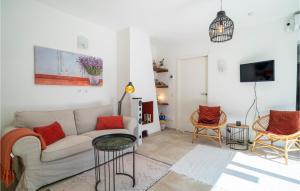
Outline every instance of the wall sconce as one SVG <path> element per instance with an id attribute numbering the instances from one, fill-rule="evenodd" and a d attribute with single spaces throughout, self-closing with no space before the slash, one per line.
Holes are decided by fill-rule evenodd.
<path id="1" fill-rule="evenodd" d="M 77 37 L 77 48 L 84 49 L 86 49 L 87 51 L 88 47 L 88 39 L 84 36 L 80 35 L 78 36 Z"/>
<path id="2" fill-rule="evenodd" d="M 217 62 L 217 66 L 218 72 L 224 72 L 226 69 L 226 64 L 224 60 L 218 60 Z"/>

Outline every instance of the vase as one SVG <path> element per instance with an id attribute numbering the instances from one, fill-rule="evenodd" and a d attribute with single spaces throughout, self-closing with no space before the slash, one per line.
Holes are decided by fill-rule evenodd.
<path id="1" fill-rule="evenodd" d="M 100 83 L 100 75 L 89 75 L 89 77 L 90 85 L 94 86 L 98 86 Z"/>

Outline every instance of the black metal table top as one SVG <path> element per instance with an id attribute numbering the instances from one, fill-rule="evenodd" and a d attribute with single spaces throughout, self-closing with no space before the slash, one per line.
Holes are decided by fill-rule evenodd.
<path id="1" fill-rule="evenodd" d="M 109 134 L 100 136 L 93 139 L 92 143 L 95 149 L 103 151 L 114 151 L 123 150 L 131 147 L 135 144 L 136 138 L 136 137 L 130 134 L 125 134 L 119 133 L 117 134 Z"/>

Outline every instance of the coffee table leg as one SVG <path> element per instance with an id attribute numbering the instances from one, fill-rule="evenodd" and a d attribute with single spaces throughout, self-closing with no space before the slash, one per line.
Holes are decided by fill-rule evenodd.
<path id="1" fill-rule="evenodd" d="M 113 151 L 113 160 L 112 158 L 113 166 L 113 190 L 115 191 L 115 151 Z"/>
<path id="2" fill-rule="evenodd" d="M 95 165 L 95 181 L 96 179 L 95 190 L 97 191 L 97 187 L 98 185 L 101 181 L 100 170 L 101 170 L 99 164 L 100 164 L 99 151 L 95 149 L 94 149 Z"/>
<path id="3" fill-rule="evenodd" d="M 133 146 L 133 186 L 132 187 L 136 186 L 135 185 L 135 146 Z"/>

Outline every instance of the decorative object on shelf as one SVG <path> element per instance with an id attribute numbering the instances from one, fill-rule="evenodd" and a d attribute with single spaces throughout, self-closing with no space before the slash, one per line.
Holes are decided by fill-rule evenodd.
<path id="1" fill-rule="evenodd" d="M 48 85 L 59 85 L 82 86 L 102 86 L 103 82 L 103 62 L 101 58 L 74 53 L 60 50 L 42 47 L 38 46 L 34 46 L 34 74 L 35 84 Z"/>
<path id="2" fill-rule="evenodd" d="M 142 102 L 142 123 L 143 125 L 151 123 L 153 123 L 153 117 L 154 113 L 153 106 L 153 101 L 145 101 L 147 102 Z"/>
<path id="3" fill-rule="evenodd" d="M 167 127 L 166 126 L 167 123 L 165 114 L 164 114 L 161 112 L 159 116 L 160 126 L 161 126 L 161 130 L 163 130 Z"/>
<path id="4" fill-rule="evenodd" d="M 145 124 L 153 122 L 152 121 L 152 115 L 147 113 L 145 114 L 144 115 L 144 122 Z"/>
<path id="5" fill-rule="evenodd" d="M 125 90 L 121 98 L 118 103 L 118 115 L 121 115 L 121 108 L 122 110 L 121 106 L 122 108 L 122 102 L 125 97 L 125 96 L 127 93 L 130 94 L 135 92 L 135 88 L 132 83 L 133 82 L 130 82 L 126 85 Z"/>
<path id="6" fill-rule="evenodd" d="M 160 120 L 160 124 L 161 130 L 164 130 L 165 129 L 167 125 L 167 121 L 165 120 Z"/>
<path id="7" fill-rule="evenodd" d="M 164 63 L 165 59 L 163 57 L 163 59 L 159 61 L 159 68 L 163 68 L 161 69 L 165 68 Z"/>
<path id="8" fill-rule="evenodd" d="M 157 64 L 155 60 L 153 60 L 153 69 L 154 71 L 157 67 Z"/>
<path id="9" fill-rule="evenodd" d="M 210 40 L 213 42 L 224 42 L 232 39 L 234 30 L 234 24 L 232 20 L 228 17 L 226 16 L 225 11 L 222 10 L 222 0 L 221 1 L 221 10 L 217 13 L 217 17 L 213 20 L 209 27 L 209 32 Z"/>
<path id="10" fill-rule="evenodd" d="M 168 88 L 168 85 L 163 82 L 158 80 L 159 79 L 155 79 L 155 84 L 156 88 Z"/>
<path id="11" fill-rule="evenodd" d="M 236 126 L 241 126 L 241 121 L 236 121 Z"/>
<path id="12" fill-rule="evenodd" d="M 94 86 L 95 86 L 99 85 L 100 81 L 100 76 L 102 72 L 103 68 L 103 63 L 102 59 L 93 57 L 85 56 L 80 56 L 77 61 L 85 70 L 89 75 L 90 84 Z"/>
<path id="13" fill-rule="evenodd" d="M 166 116 L 161 112 L 159 116 L 159 120 L 166 120 Z"/>

